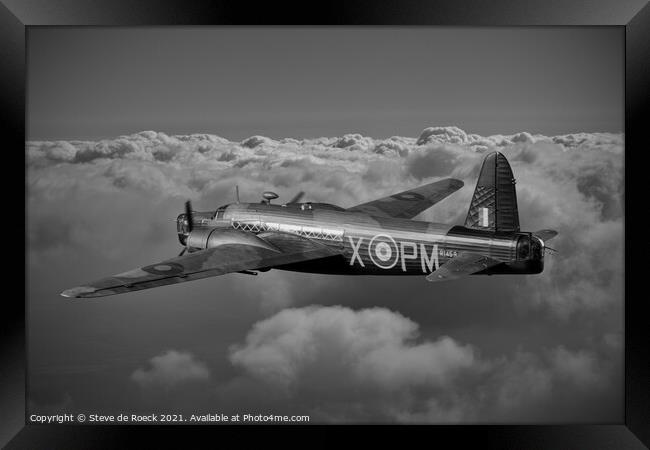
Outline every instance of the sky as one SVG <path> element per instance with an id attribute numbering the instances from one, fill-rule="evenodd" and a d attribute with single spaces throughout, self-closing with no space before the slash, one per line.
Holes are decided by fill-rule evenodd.
<path id="1" fill-rule="evenodd" d="M 620 423 L 623 418 L 623 188 L 622 32 L 609 28 L 463 29 L 444 28 L 298 29 L 37 29 L 29 30 L 27 167 L 29 408 L 34 413 L 240 413 L 309 414 L 318 423 Z M 256 277 L 234 274 L 112 297 L 70 300 L 57 295 L 65 288 L 175 256 L 180 250 L 173 221 L 189 197 L 197 210 L 210 210 L 232 201 L 236 184 L 244 201 L 258 201 L 260 192 L 271 189 L 286 200 L 303 189 L 306 201 L 323 201 L 348 207 L 446 177 L 463 179 L 466 186 L 418 218 L 451 224 L 463 222 L 483 156 L 494 149 L 507 155 L 516 177 L 521 227 L 525 230 L 556 229 L 560 234 L 551 242 L 558 254 L 546 258 L 546 270 L 541 275 L 472 277 L 461 282 L 427 283 L 423 277 L 348 277 L 271 271 Z"/>
<path id="2" fill-rule="evenodd" d="M 174 134 L 212 133 L 237 141 L 258 133 L 272 138 L 334 136 L 357 132 L 374 137 L 415 136 L 427 125 L 453 125 L 483 135 L 524 131 L 553 135 L 579 131 L 623 132 L 623 29 L 614 27 L 568 28 L 341 27 L 284 27 L 58 28 L 39 27 L 28 30 L 28 139 L 89 139 L 106 138 L 152 129 Z"/>

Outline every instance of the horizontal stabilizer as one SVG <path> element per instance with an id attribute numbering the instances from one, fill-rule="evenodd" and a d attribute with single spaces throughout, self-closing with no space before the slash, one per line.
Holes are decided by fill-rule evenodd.
<path id="1" fill-rule="evenodd" d="M 451 259 L 430 274 L 425 278 L 429 281 L 443 281 L 457 279 L 485 270 L 500 263 L 501 262 L 483 255 L 474 253 L 464 252 Z"/>
<path id="2" fill-rule="evenodd" d="M 534 232 L 533 231 L 533 235 L 538 237 L 543 240 L 542 241 L 546 242 L 552 239 L 558 235 L 558 231 L 547 229 L 543 229 L 545 230 L 541 230 Z"/>

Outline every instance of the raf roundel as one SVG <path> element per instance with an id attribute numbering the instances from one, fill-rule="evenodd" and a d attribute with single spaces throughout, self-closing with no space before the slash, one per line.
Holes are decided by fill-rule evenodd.
<path id="1" fill-rule="evenodd" d="M 158 264 L 147 266 L 142 268 L 142 270 L 151 274 L 158 275 L 174 275 L 183 272 L 184 268 L 181 264 L 170 262 L 166 262 Z"/>
<path id="2" fill-rule="evenodd" d="M 390 196 L 393 198 L 398 200 L 407 201 L 418 201 L 423 200 L 426 198 L 425 197 L 418 193 L 414 192 L 406 192 L 398 194 L 397 194 Z"/>
<path id="3" fill-rule="evenodd" d="M 392 254 L 392 251 L 390 245 L 385 242 L 379 242 L 375 247 L 375 252 L 378 259 L 379 259 L 383 262 L 387 262 L 390 258 Z"/>
<path id="4" fill-rule="evenodd" d="M 399 257 L 399 253 L 396 242 L 391 236 L 384 234 L 378 234 L 372 238 L 368 246 L 368 253 L 373 263 L 378 267 L 384 269 L 391 269 L 397 264 Z"/>

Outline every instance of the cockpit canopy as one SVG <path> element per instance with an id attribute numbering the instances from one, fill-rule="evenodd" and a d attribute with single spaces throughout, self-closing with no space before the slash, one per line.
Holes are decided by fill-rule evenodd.
<path id="1" fill-rule="evenodd" d="M 338 211 L 345 211 L 345 209 L 333 204 L 325 203 L 306 202 L 304 203 L 299 203 L 291 204 L 298 207 L 302 210 L 325 209 L 333 210 Z"/>
<path id="2" fill-rule="evenodd" d="M 222 206 L 220 206 L 215 212 L 215 216 L 214 214 L 213 219 L 217 219 L 218 220 L 223 218 L 225 210 L 231 204 L 227 204 Z"/>

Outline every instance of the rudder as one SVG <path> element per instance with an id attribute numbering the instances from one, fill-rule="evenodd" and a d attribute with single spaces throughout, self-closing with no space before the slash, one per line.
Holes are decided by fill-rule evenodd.
<path id="1" fill-rule="evenodd" d="M 504 155 L 499 152 L 491 152 L 484 159 L 465 223 L 465 227 L 490 231 L 509 232 L 519 231 L 519 225 L 515 181 L 510 165 Z"/>

